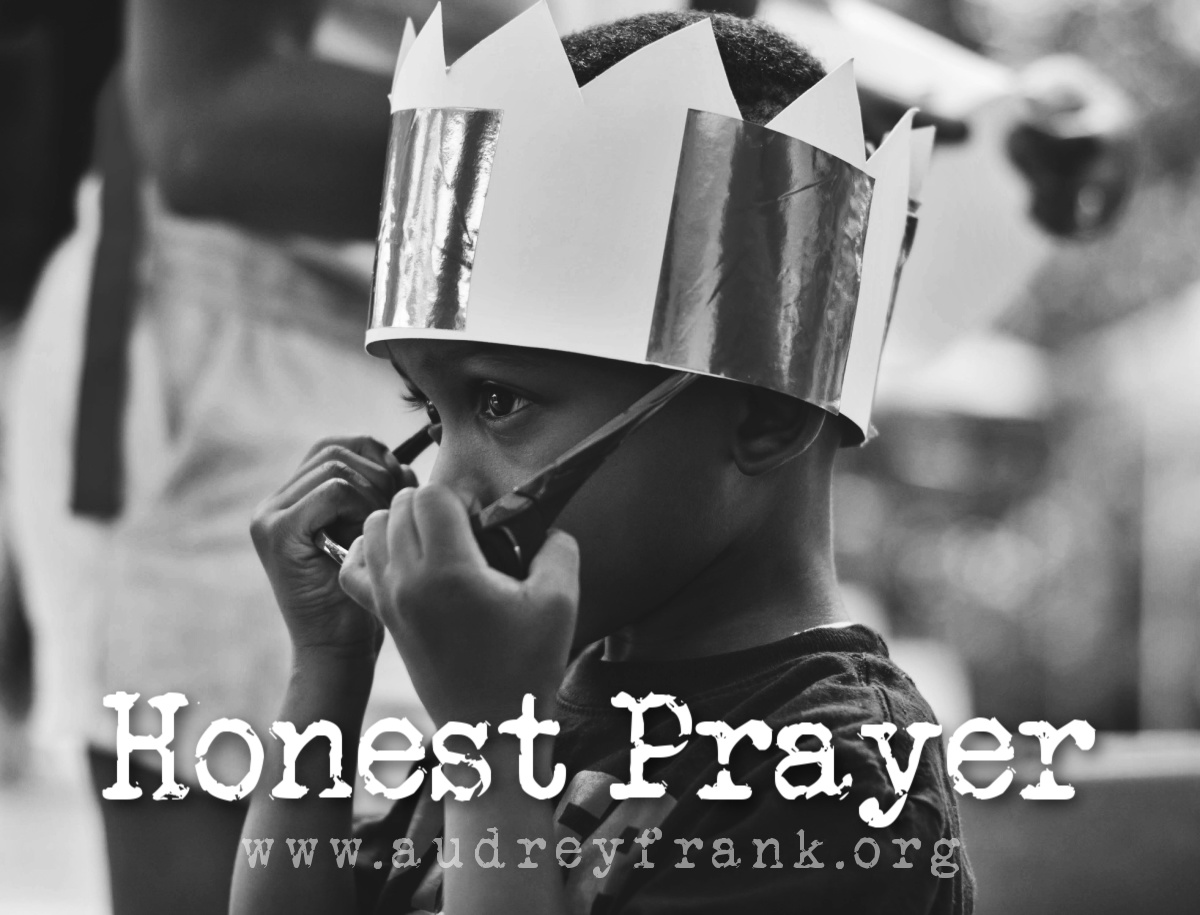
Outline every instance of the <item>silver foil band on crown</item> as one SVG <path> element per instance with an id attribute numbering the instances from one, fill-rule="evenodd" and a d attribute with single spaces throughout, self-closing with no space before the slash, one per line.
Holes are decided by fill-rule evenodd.
<path id="1" fill-rule="evenodd" d="M 438 108 L 398 110 L 392 116 L 368 326 L 370 330 L 391 327 L 464 330 L 477 241 L 502 118 L 502 111 L 486 109 Z"/>
<path id="2" fill-rule="evenodd" d="M 841 160 L 796 139 L 764 127 L 693 109 L 688 115 L 646 360 L 771 388 L 837 413 L 855 315 L 873 182 L 868 175 Z"/>
<path id="3" fill-rule="evenodd" d="M 647 362 L 736 380 L 779 391 L 837 413 L 855 318 L 873 182 L 865 172 L 796 138 L 739 119 L 692 110 L 687 116 L 648 339 L 631 340 L 630 355 L 643 353 Z M 502 120 L 498 109 L 406 109 L 393 113 L 368 330 L 465 331 L 475 258 Z"/>

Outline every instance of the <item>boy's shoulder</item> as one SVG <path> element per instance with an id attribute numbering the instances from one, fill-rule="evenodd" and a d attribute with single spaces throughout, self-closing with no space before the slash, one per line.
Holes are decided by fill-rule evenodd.
<path id="1" fill-rule="evenodd" d="M 687 706 L 694 721 L 718 718 L 736 728 L 750 720 L 761 720 L 775 728 L 801 722 L 820 723 L 829 729 L 834 740 L 855 737 L 861 724 L 890 720 L 902 729 L 914 721 L 933 721 L 933 712 L 909 676 L 892 661 L 882 637 L 867 627 L 855 624 L 816 627 L 769 644 L 715 656 L 667 662 L 611 662 L 602 660 L 599 644 L 584 651 L 571 666 L 558 695 L 559 715 L 565 730 L 601 734 L 616 730 L 622 722 L 628 731 L 629 712 L 613 706 L 612 698 L 623 691 L 633 696 L 668 695 Z M 660 720 L 646 725 L 667 730 L 678 721 L 659 715 Z"/>
<path id="2" fill-rule="evenodd" d="M 775 643 L 711 658 L 651 665 L 603 662 L 594 649 L 576 660 L 560 692 L 558 756 L 571 775 L 557 812 L 558 832 L 586 843 L 626 837 L 626 850 L 605 867 L 602 843 L 584 854 L 582 870 L 592 876 L 567 876 L 613 907 L 637 895 L 640 911 L 706 910 L 736 899 L 761 911 L 790 909 L 801 895 L 858 911 L 891 910 L 902 896 L 914 911 L 958 912 L 970 910 L 971 878 L 966 859 L 952 841 L 959 838 L 959 819 L 940 741 L 926 742 L 899 814 L 886 828 L 871 828 L 860 813 L 862 803 L 874 797 L 885 811 L 899 799 L 876 741 L 864 738 L 863 725 L 890 723 L 897 728 L 889 743 L 902 769 L 914 748 L 907 726 L 935 718 L 913 681 L 890 658 L 884 641 L 869 628 L 857 626 L 815 628 Z M 684 729 L 678 712 L 665 705 L 644 712 L 645 744 L 666 747 L 681 744 L 681 733 L 692 732 L 680 751 L 646 763 L 645 778 L 667 788 L 659 797 L 613 800 L 611 786 L 630 781 L 631 711 L 611 706 L 616 693 L 671 696 L 677 710 L 685 707 L 692 726 Z M 720 758 L 714 732 L 701 721 L 721 721 L 726 734 L 746 729 L 726 758 Z M 725 768 L 743 798 L 716 800 L 710 791 Z M 941 841 L 946 863 L 939 869 L 930 865 Z M 656 828 L 662 837 L 643 851 L 636 840 L 652 837 Z M 829 793 L 802 789 L 823 782 Z M 874 855 L 878 847 L 878 867 L 863 867 Z"/>
<path id="3" fill-rule="evenodd" d="M 563 728 L 556 742 L 556 756 L 571 772 L 586 768 L 611 771 L 614 776 L 628 776 L 634 711 L 612 701 L 620 692 L 648 702 L 643 717 L 646 744 L 671 745 L 690 735 L 683 750 L 649 765 L 646 772 L 672 776 L 681 791 L 720 767 L 715 741 L 700 722 L 719 721 L 731 731 L 761 720 L 771 732 L 770 749 L 759 750 L 748 735 L 733 748 L 729 768 L 759 775 L 767 765 L 772 778 L 776 764 L 787 753 L 778 740 L 782 731 L 801 736 L 786 742 L 806 751 L 825 743 L 832 748 L 838 770 L 852 768 L 851 786 L 861 791 L 889 785 L 886 765 L 874 740 L 863 740 L 863 725 L 892 723 L 898 732 L 888 740 L 897 759 L 906 763 L 913 744 L 907 728 L 917 722 L 936 722 L 931 708 L 910 677 L 891 660 L 885 642 L 876 632 L 862 625 L 816 627 L 770 644 L 716 656 L 668 662 L 610 662 L 602 660 L 599 645 L 590 647 L 574 661 L 559 691 L 557 718 Z M 917 777 L 944 772 L 943 754 L 931 744 L 922 755 Z"/>

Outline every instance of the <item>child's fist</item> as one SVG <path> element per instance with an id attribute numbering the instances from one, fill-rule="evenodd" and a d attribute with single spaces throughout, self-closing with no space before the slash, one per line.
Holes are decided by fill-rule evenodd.
<path id="1" fill-rule="evenodd" d="M 579 558 L 575 540 L 561 531 L 552 532 L 531 565 L 527 579 L 521 582 L 489 568 L 473 536 L 466 508 L 450 489 L 433 485 L 398 492 L 387 511 L 377 511 L 367 518 L 362 537 L 354 543 L 340 576 L 344 591 L 383 620 L 394 638 L 424 705 L 439 726 L 449 720 L 497 723 L 520 714 L 523 694 L 534 693 L 540 709 L 550 708 L 563 674 L 574 630 L 579 591 Z"/>
<path id="2" fill-rule="evenodd" d="M 258 507 L 250 528 L 254 544 L 270 580 L 296 649 L 327 649 L 347 657 L 376 657 L 383 634 L 378 621 L 346 597 L 338 583 L 337 567 L 313 542 L 318 531 L 336 526 L 341 532 L 357 533 L 364 519 L 374 510 L 387 506 L 399 487 L 416 485 L 411 470 L 401 465 L 385 446 L 368 437 L 323 440 L 310 451 L 291 480 Z"/>

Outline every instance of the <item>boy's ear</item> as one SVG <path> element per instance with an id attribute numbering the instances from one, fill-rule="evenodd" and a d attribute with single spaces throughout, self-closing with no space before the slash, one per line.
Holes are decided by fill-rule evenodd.
<path id="1" fill-rule="evenodd" d="M 773 391 L 747 386 L 743 393 L 743 410 L 736 431 L 734 445 L 734 459 L 741 472 L 749 476 L 759 475 L 773 470 L 807 451 L 819 437 L 829 414 L 818 407 Z"/>

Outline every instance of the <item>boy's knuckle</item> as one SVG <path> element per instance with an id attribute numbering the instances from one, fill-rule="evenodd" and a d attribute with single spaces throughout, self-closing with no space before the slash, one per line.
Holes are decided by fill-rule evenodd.
<path id="1" fill-rule="evenodd" d="M 338 477 L 334 477 L 324 481 L 317 487 L 316 492 L 325 497 L 337 497 L 343 494 L 349 485 L 345 479 Z"/>
<path id="2" fill-rule="evenodd" d="M 372 436 L 362 435 L 345 437 L 342 441 L 343 447 L 347 450 L 356 454 L 364 454 L 372 448 L 376 443 Z"/>
<path id="3" fill-rule="evenodd" d="M 270 500 L 263 500 L 254 506 L 250 518 L 250 523 L 252 527 L 259 525 L 265 522 L 266 517 L 270 511 Z"/>
<path id="4" fill-rule="evenodd" d="M 258 505 L 252 513 L 249 526 L 251 537 L 256 543 L 270 540 L 278 526 L 281 514 L 270 500 L 266 500 Z"/>
<path id="5" fill-rule="evenodd" d="M 361 499 L 361 495 L 358 489 L 352 480 L 339 476 L 331 479 L 325 484 L 329 491 L 335 494 L 338 499 L 347 501 L 356 502 Z"/>
<path id="6" fill-rule="evenodd" d="M 450 507 L 455 507 L 461 504 L 460 500 L 453 489 L 443 484 L 435 484 L 418 488 L 418 493 L 425 493 L 424 498 L 432 503 Z"/>
<path id="7" fill-rule="evenodd" d="M 334 436 L 329 436 L 321 439 L 313 446 L 309 453 L 310 458 L 326 454 L 342 447 L 345 440 L 344 437 Z"/>
<path id="8" fill-rule="evenodd" d="M 338 578 L 339 584 L 347 594 L 353 598 L 359 594 L 360 577 L 359 572 L 359 563 L 349 560 L 338 570 Z"/>
<path id="9" fill-rule="evenodd" d="M 547 611 L 555 615 L 564 615 L 573 612 L 575 601 L 574 595 L 568 588 L 552 588 L 543 598 L 543 605 Z"/>
<path id="10" fill-rule="evenodd" d="M 436 483 L 429 483 L 424 486 L 419 487 L 413 497 L 424 502 L 431 502 L 435 501 L 439 498 L 445 487 Z"/>
<path id="11" fill-rule="evenodd" d="M 336 456 L 328 456 L 322 465 L 322 471 L 327 474 L 343 478 L 347 478 L 352 472 L 350 466 L 343 460 Z"/>
<path id="12" fill-rule="evenodd" d="M 361 465 L 365 449 L 354 448 L 343 445 L 338 445 L 330 450 L 328 456 L 331 460 L 335 460 L 340 462 L 347 467 L 351 467 L 357 464 Z"/>
<path id="13" fill-rule="evenodd" d="M 256 547 L 262 548 L 270 541 L 271 525 L 269 518 L 263 513 L 257 512 L 252 516 L 249 528 L 252 541 Z"/>

